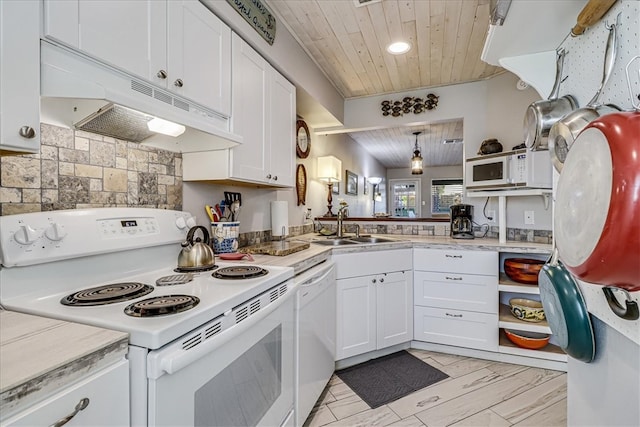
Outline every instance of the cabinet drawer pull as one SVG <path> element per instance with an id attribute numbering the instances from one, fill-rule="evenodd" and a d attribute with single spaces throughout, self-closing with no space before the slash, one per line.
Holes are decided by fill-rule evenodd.
<path id="1" fill-rule="evenodd" d="M 183 81 L 180 79 L 176 79 L 174 83 L 175 86 L 178 87 L 183 87 Z"/>
<path id="2" fill-rule="evenodd" d="M 384 278 L 381 278 L 380 281 L 380 283 L 383 283 L 384 282 Z"/>
<path id="3" fill-rule="evenodd" d="M 374 283 L 374 285 L 377 281 L 377 279 L 372 279 L 372 283 Z"/>
<path id="4" fill-rule="evenodd" d="M 269 173 L 266 177 L 266 179 L 271 179 L 272 177 L 271 173 L 270 175 Z"/>
<path id="5" fill-rule="evenodd" d="M 29 126 L 22 126 L 19 130 L 19 135 L 22 137 L 30 139 L 34 138 L 36 135 L 36 133 L 33 127 Z"/>
<path id="6" fill-rule="evenodd" d="M 167 77 L 167 73 L 166 71 L 161 69 L 157 72 L 156 76 L 161 79 L 166 79 Z"/>
<path id="7" fill-rule="evenodd" d="M 463 315 L 461 314 L 454 314 L 446 313 L 445 311 L 445 315 L 450 317 L 459 318 L 463 317 Z"/>
<path id="8" fill-rule="evenodd" d="M 273 179 L 275 181 L 277 181 L 278 177 L 276 176 L 274 176 Z"/>
<path id="9" fill-rule="evenodd" d="M 461 277 L 455 277 L 445 276 L 445 279 L 448 280 L 459 281 L 464 279 Z"/>
<path id="10" fill-rule="evenodd" d="M 49 427 L 59 427 L 63 426 L 69 422 L 70 420 L 74 418 L 77 413 L 87 408 L 90 402 L 89 398 L 84 397 L 76 405 L 73 412 L 66 416 L 62 418 Z"/>
<path id="11" fill-rule="evenodd" d="M 450 258 L 462 258 L 462 255 L 455 255 L 445 254 L 445 257 Z"/>

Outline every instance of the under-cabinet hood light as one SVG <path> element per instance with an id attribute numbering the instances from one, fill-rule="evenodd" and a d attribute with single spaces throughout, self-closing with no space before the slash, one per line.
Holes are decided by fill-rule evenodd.
<path id="1" fill-rule="evenodd" d="M 148 122 L 147 123 L 148 129 L 153 132 L 159 133 L 170 136 L 175 137 L 182 135 L 186 130 L 185 126 L 156 117 L 155 117 Z"/>

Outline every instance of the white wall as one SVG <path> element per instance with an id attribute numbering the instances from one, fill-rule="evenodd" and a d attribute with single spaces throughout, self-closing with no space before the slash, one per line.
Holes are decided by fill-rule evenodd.
<path id="1" fill-rule="evenodd" d="M 333 212 L 336 213 L 340 198 L 349 204 L 349 216 L 372 216 L 373 212 L 372 199 L 373 195 L 371 186 L 369 186 L 369 193 L 366 197 L 363 193 L 364 178 L 375 176 L 385 177 L 386 169 L 361 146 L 347 135 L 343 134 L 330 135 L 316 134 L 310 129 L 312 133 L 312 146 L 309 158 L 298 161 L 306 166 L 308 181 L 307 207 L 311 207 L 313 216 L 323 216 L 327 211 L 327 185 L 317 180 L 317 157 L 328 155 L 333 155 L 342 161 L 342 181 L 339 185 L 340 189 L 339 195 L 333 194 Z M 346 169 L 358 175 L 358 196 L 346 195 L 344 182 Z"/>

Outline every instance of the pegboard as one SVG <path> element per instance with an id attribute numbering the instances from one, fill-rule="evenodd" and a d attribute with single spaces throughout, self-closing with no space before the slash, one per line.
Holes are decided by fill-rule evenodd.
<path id="1" fill-rule="evenodd" d="M 563 76 L 564 81 L 560 87 L 560 96 L 569 94 L 575 97 L 580 107 L 584 107 L 594 96 L 602 81 L 604 53 L 609 32 L 605 25 L 615 23 L 619 13 L 620 22 L 617 28 L 617 53 L 612 73 L 599 98 L 599 103 L 610 103 L 616 105 L 624 110 L 633 110 L 631 98 L 628 87 L 625 69 L 630 60 L 635 56 L 640 55 L 640 1 L 634 0 L 620 0 L 606 13 L 600 21 L 589 28 L 581 35 L 576 37 L 568 36 L 559 47 L 564 48 L 567 52 L 564 65 Z"/>

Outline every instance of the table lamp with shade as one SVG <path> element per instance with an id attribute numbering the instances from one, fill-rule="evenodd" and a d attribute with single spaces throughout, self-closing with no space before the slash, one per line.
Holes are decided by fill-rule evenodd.
<path id="1" fill-rule="evenodd" d="M 382 199 L 381 194 L 378 190 L 378 185 L 382 182 L 382 178 L 380 177 L 370 177 L 369 176 L 368 181 L 373 187 L 373 215 L 374 217 L 376 212 L 375 210 L 375 206 L 377 201 L 381 201 Z"/>
<path id="2" fill-rule="evenodd" d="M 336 216 L 332 211 L 332 188 L 334 183 L 341 181 L 341 161 L 334 156 L 328 156 L 318 157 L 317 161 L 318 163 L 318 178 L 319 180 L 327 183 L 328 189 L 327 204 L 328 210 L 324 216 L 327 217 Z"/>

